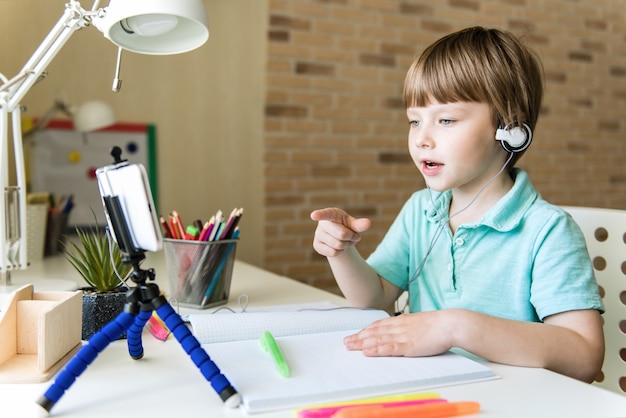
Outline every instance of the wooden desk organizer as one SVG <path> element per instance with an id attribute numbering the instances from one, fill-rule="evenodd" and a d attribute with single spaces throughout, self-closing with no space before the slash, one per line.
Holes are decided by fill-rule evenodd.
<path id="1" fill-rule="evenodd" d="M 34 285 L 26 285 L 14 291 L 7 306 L 0 314 L 0 383 L 34 383 L 48 380 L 79 350 L 81 344 L 82 298 L 81 292 L 34 292 Z"/>

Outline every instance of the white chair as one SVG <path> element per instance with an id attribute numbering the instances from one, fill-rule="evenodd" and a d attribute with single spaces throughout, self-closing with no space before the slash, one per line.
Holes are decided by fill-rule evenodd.
<path id="1" fill-rule="evenodd" d="M 603 315 L 605 339 L 606 346 L 604 363 L 601 372 L 594 383 L 605 388 L 626 395 L 626 211 L 611 209 L 576 207 L 562 207 L 569 213 L 580 227 L 584 235 L 606 311 Z"/>

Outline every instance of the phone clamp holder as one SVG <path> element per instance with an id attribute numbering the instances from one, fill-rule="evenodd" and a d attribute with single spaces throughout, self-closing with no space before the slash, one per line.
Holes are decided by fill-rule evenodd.
<path id="1" fill-rule="evenodd" d="M 234 408 L 239 406 L 241 400 L 239 394 L 202 347 L 197 339 L 161 293 L 157 284 L 152 282 L 155 278 L 154 269 L 142 269 L 141 264 L 145 257 L 145 251 L 134 246 L 125 216 L 118 196 L 102 196 L 109 223 L 123 256 L 123 262 L 132 265 L 131 279 L 135 285 L 127 291 L 124 309 L 115 319 L 106 325 L 81 348 L 58 375 L 53 383 L 36 403 L 48 413 L 75 381 L 110 343 L 118 339 L 126 332 L 129 353 L 132 359 L 138 360 L 142 358 L 144 353 L 141 336 L 144 327 L 154 311 L 160 317 L 211 386 L 220 397 L 227 407 Z M 121 162 L 119 148 L 115 147 L 111 154 L 116 159 L 116 164 Z"/>

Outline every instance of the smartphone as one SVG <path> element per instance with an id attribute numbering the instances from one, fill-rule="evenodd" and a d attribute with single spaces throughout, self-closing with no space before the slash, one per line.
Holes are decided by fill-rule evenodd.
<path id="1" fill-rule="evenodd" d="M 142 164 L 130 164 L 125 160 L 96 170 L 96 175 L 108 225 L 113 237 L 123 252 L 149 251 L 154 252 L 161 250 L 163 245 L 163 240 L 159 224 L 147 174 L 145 168 Z M 111 215 L 107 209 L 106 198 L 116 198 L 119 202 L 123 219 L 133 248 L 125 248 L 120 244 L 125 241 L 117 235 L 122 231 L 116 231 L 115 225 L 112 224 Z"/>

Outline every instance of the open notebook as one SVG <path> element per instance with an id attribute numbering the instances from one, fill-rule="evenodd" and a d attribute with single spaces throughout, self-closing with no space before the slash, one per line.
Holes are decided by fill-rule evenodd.
<path id="1" fill-rule="evenodd" d="M 280 409 L 300 408 L 309 405 L 397 393 L 423 390 L 443 386 L 496 378 L 492 370 L 482 364 L 455 353 L 423 358 L 393 357 L 366 357 L 360 352 L 346 351 L 342 341 L 345 336 L 355 332 L 376 320 L 388 316 L 385 312 L 373 310 L 340 309 L 327 311 L 269 312 L 230 314 L 204 314 L 190 315 L 189 319 L 194 333 L 212 359 L 242 396 L 242 408 L 250 414 Z M 259 338 L 265 329 L 273 333 L 291 370 L 290 376 L 285 378 L 279 374 L 271 356 L 262 349 Z"/>

